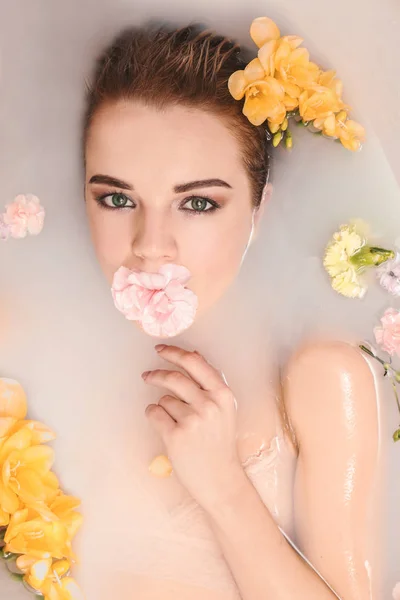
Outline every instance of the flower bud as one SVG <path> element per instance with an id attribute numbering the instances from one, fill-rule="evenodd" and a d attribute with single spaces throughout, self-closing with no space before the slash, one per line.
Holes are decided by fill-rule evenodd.
<path id="1" fill-rule="evenodd" d="M 293 146 L 293 140 L 291 132 L 288 129 L 286 132 L 285 141 L 285 145 L 287 149 L 291 149 Z"/>
<path id="2" fill-rule="evenodd" d="M 376 247 L 364 246 L 349 258 L 351 262 L 354 266 L 359 267 L 378 266 L 390 259 L 394 259 L 395 253 L 392 251 Z"/>
<path id="3" fill-rule="evenodd" d="M 279 132 L 275 134 L 273 138 L 273 142 L 272 142 L 274 147 L 277 147 L 281 141 L 283 136 L 283 135 L 281 131 L 279 131 Z"/>

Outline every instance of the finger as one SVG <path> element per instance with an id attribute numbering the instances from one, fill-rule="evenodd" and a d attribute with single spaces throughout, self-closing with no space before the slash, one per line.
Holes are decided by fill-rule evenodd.
<path id="1" fill-rule="evenodd" d="M 183 401 L 173 396 L 169 395 L 165 395 L 159 400 L 158 405 L 163 407 L 166 412 L 178 423 L 182 421 L 186 417 L 193 413 L 193 410 L 190 405 Z"/>
<path id="2" fill-rule="evenodd" d="M 190 376 L 203 390 L 210 391 L 217 390 L 227 385 L 224 376 L 214 367 L 200 354 L 196 351 L 190 352 L 176 346 L 168 345 L 159 345 L 165 347 L 158 350 L 159 355 L 166 360 L 184 369 Z"/>
<path id="3" fill-rule="evenodd" d="M 204 393 L 194 381 L 184 374 L 177 371 L 157 369 L 141 374 L 147 384 L 163 387 L 170 391 L 174 396 L 195 407 L 201 405 L 204 400 L 203 395 Z"/>
<path id="4" fill-rule="evenodd" d="M 166 444 L 166 438 L 171 431 L 176 427 L 176 423 L 172 417 L 167 413 L 163 407 L 155 404 L 151 404 L 146 407 L 145 413 L 153 427 L 161 437 Z"/>

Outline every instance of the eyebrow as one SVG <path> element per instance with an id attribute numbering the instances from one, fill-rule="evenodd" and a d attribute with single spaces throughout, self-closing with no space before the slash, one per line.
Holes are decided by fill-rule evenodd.
<path id="1" fill-rule="evenodd" d="M 229 188 L 233 187 L 223 180 L 216 178 L 211 178 L 213 179 L 198 180 L 174 186 L 174 192 L 177 193 L 186 192 L 196 188 L 213 187 L 224 187 Z"/>
<path id="2" fill-rule="evenodd" d="M 106 175 L 97 174 L 93 176 L 89 179 L 89 184 L 105 184 L 123 189 L 133 191 L 133 186 L 127 183 L 122 180 Z"/>
<path id="3" fill-rule="evenodd" d="M 174 186 L 174 192 L 179 193 L 186 192 L 197 188 L 212 187 L 223 187 L 232 189 L 232 186 L 223 180 L 216 178 L 210 178 L 212 179 L 198 180 Z M 89 179 L 89 184 L 105 184 L 127 190 L 133 191 L 133 186 L 125 181 L 107 175 L 97 174 Z"/>

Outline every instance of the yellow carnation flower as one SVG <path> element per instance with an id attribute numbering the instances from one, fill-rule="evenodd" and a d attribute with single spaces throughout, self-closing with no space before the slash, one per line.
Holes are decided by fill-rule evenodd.
<path id="1" fill-rule="evenodd" d="M 339 293 L 345 296 L 353 298 L 360 298 L 365 294 L 366 288 L 359 279 L 358 270 L 351 262 L 351 258 L 365 243 L 365 239 L 360 236 L 354 226 L 344 225 L 334 234 L 333 239 L 327 247 L 325 253 L 323 263 L 326 270 L 332 279 L 332 287 Z"/>
<path id="2" fill-rule="evenodd" d="M 336 276 L 332 280 L 332 288 L 339 293 L 344 296 L 351 298 L 362 298 L 365 293 L 367 288 L 361 281 L 355 268 L 349 268 Z"/>
<path id="3" fill-rule="evenodd" d="M 394 251 L 376 247 L 372 247 L 366 244 L 366 239 L 361 234 L 355 222 L 351 225 L 342 225 L 339 231 L 334 234 L 332 240 L 327 246 L 323 262 L 325 268 L 331 278 L 331 283 L 334 290 L 343 295 L 352 298 L 361 298 L 365 293 L 367 288 L 360 279 L 360 276 L 366 268 L 380 265 L 394 257 Z"/>

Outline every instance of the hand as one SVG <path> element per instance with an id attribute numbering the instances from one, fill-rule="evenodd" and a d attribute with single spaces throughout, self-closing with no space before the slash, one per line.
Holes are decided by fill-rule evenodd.
<path id="1" fill-rule="evenodd" d="M 155 348 L 165 360 L 185 370 L 186 374 L 173 370 L 165 370 L 159 369 L 143 373 L 142 376 L 147 384 L 163 387 L 172 393 L 163 396 L 157 404 L 150 404 L 146 409 L 146 415 L 163 440 L 176 475 L 195 500 L 206 509 L 238 490 L 246 477 L 243 470 L 237 453 L 236 438 L 236 418 L 237 406 L 235 398 L 222 373 L 209 364 L 199 353 L 186 351 L 176 346 L 160 345 Z"/>

